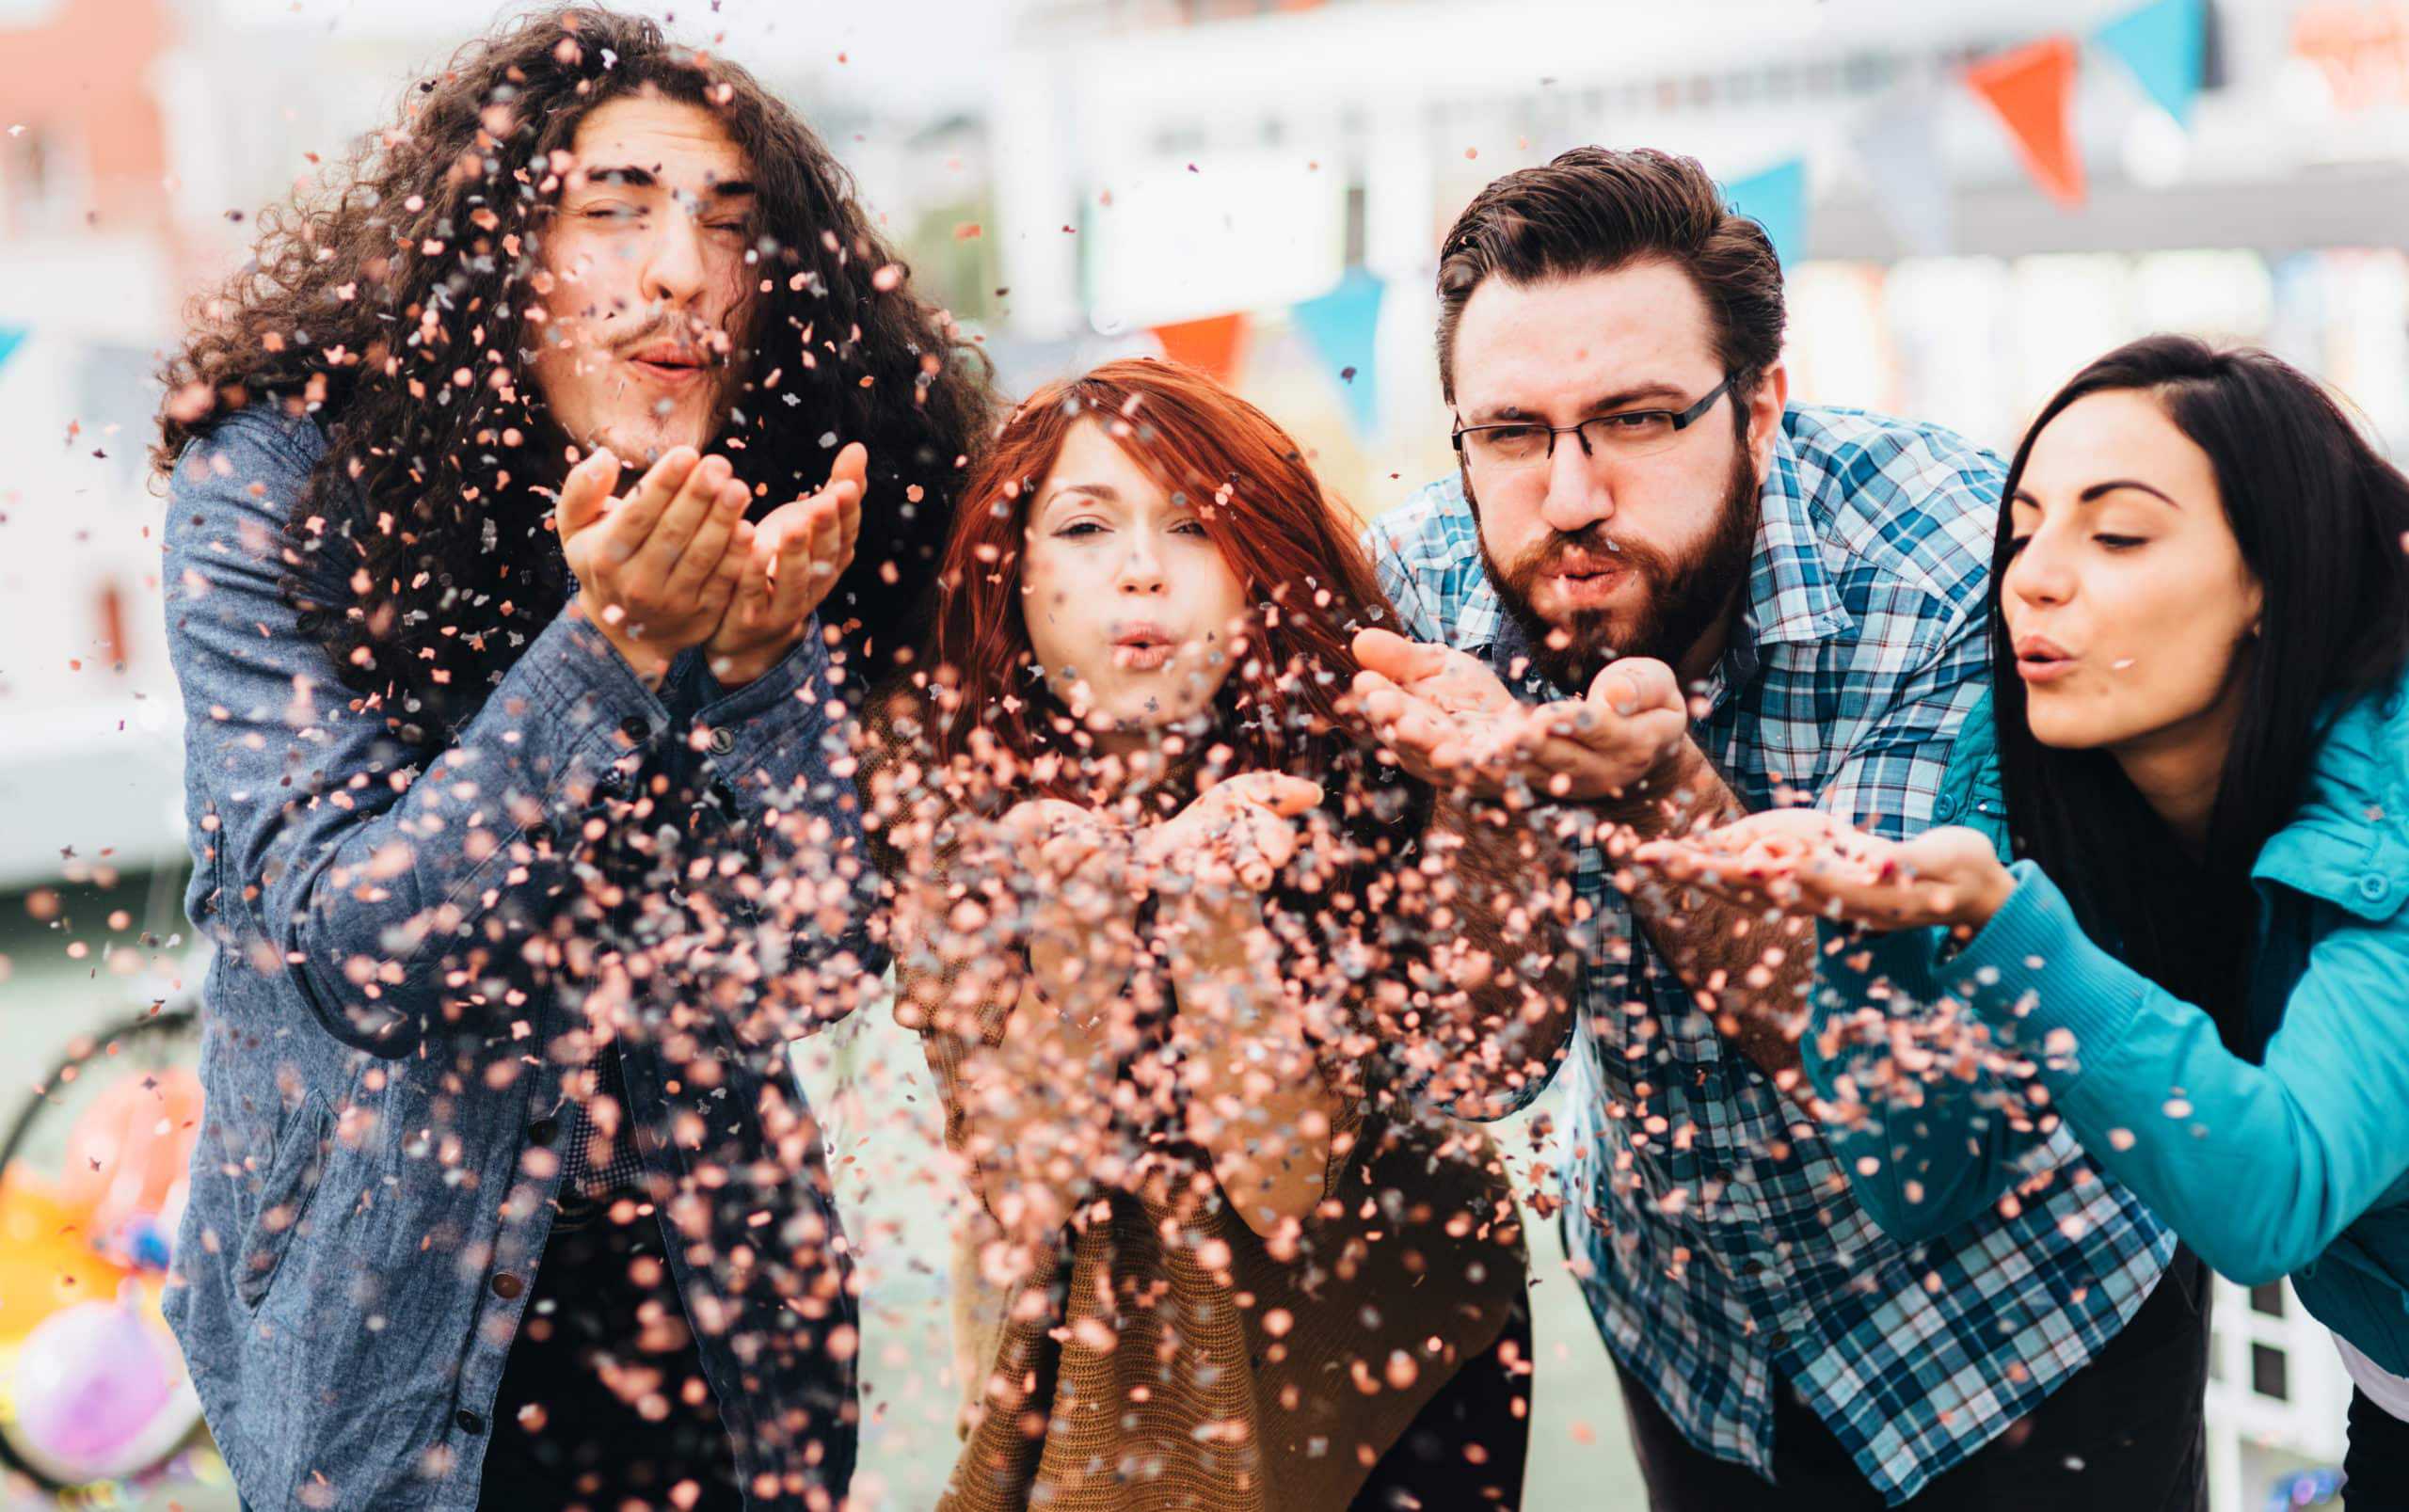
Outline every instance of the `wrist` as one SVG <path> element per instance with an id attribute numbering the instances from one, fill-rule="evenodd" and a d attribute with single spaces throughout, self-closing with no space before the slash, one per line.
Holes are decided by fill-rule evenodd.
<path id="1" fill-rule="evenodd" d="M 624 612 L 594 601 L 589 595 L 582 594 L 575 602 L 578 613 L 595 627 L 596 630 L 647 688 L 657 688 L 665 676 L 675 651 L 642 639 L 628 625 Z"/>
<path id="2" fill-rule="evenodd" d="M 1714 807 L 1720 782 L 1715 771 L 1693 740 L 1685 736 L 1669 747 L 1644 775 L 1617 793 L 1592 799 L 1590 805 L 1602 820 L 1647 837 L 1684 833 L 1696 818 Z"/>
<path id="3" fill-rule="evenodd" d="M 745 686 L 765 676 L 782 661 L 803 638 L 803 629 L 799 627 L 796 631 L 774 643 L 725 653 L 711 650 L 707 657 L 707 664 L 713 677 L 724 689 L 732 690 Z"/>
<path id="4" fill-rule="evenodd" d="M 1993 861 L 1982 873 L 1976 884 L 1967 889 L 1964 900 L 1957 911 L 1956 923 L 1977 931 L 1986 925 L 2016 893 L 2017 882 L 2014 873 Z"/>

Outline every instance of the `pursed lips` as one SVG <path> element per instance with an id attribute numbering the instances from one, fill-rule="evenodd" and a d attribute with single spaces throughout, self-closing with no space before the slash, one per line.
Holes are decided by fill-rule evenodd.
<path id="1" fill-rule="evenodd" d="M 2080 660 L 2075 655 L 2049 638 L 2035 634 L 2017 637 L 2014 645 L 2018 673 L 2027 683 L 2046 683 L 2062 677 L 2074 671 Z"/>
<path id="2" fill-rule="evenodd" d="M 1177 642 L 1167 629 L 1149 621 L 1124 624 L 1115 630 L 1112 640 L 1114 666 L 1125 670 L 1157 670 L 1169 661 L 1176 649 Z"/>
<path id="3" fill-rule="evenodd" d="M 688 383 L 699 377 L 710 364 L 706 354 L 701 347 L 674 343 L 651 343 L 627 353 L 624 360 L 652 381 L 674 385 Z"/>

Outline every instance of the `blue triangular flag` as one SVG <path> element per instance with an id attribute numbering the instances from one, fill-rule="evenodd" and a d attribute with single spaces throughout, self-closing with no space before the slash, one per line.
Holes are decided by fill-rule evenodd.
<path id="1" fill-rule="evenodd" d="M 2100 28 L 2094 39 L 2122 60 L 2147 92 L 2180 125 L 2189 126 L 2193 104 L 2201 88 L 2206 43 L 2206 0 L 2153 0 Z"/>
<path id="2" fill-rule="evenodd" d="M 0 367 L 4 367 L 18 347 L 31 332 L 28 327 L 0 326 Z"/>
<path id="3" fill-rule="evenodd" d="M 1377 431 L 1380 415 L 1375 359 L 1376 335 L 1384 289 L 1382 280 L 1360 266 L 1350 267 L 1332 292 L 1291 307 L 1293 321 L 1339 382 L 1359 437 L 1370 437 Z"/>
<path id="4" fill-rule="evenodd" d="M 1764 229 L 1781 263 L 1788 268 L 1804 250 L 1807 210 L 1807 182 L 1805 159 L 1791 159 L 1726 186 L 1727 200 L 1735 213 L 1755 220 Z"/>

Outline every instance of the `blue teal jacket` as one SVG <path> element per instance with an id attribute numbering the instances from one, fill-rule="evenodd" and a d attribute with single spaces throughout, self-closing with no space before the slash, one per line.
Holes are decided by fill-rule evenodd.
<path id="1" fill-rule="evenodd" d="M 2247 996 L 2247 1057 L 2228 1051 L 2207 1012 L 2170 995 L 2084 935 L 2060 889 L 2031 862 L 2015 862 L 2016 893 L 1954 958 L 1939 929 L 1875 935 L 1823 951 L 1805 1066 L 1822 1094 L 1862 1097 L 1869 1119 L 1838 1140 L 1861 1203 L 1887 1231 L 1914 1241 L 1938 1235 L 2007 1195 L 2055 1114 L 2099 1166 L 2132 1190 L 2213 1268 L 2245 1285 L 2289 1276 L 2306 1310 L 2388 1371 L 2409 1375 L 2409 682 L 2339 710 L 2327 728 L 2300 806 L 2254 863 L 2258 921 Z M 2007 1111 L 1992 1076 L 1939 1074 L 1920 1082 L 1920 1106 L 1875 1090 L 1865 1076 L 1885 1042 L 1851 1045 L 1848 1025 L 1878 1021 L 1885 994 L 1903 995 L 1921 1012 L 1945 1001 L 1970 1012 L 2028 1067 L 2048 1099 L 2032 1118 Z M 1982 829 L 2006 856 L 2005 817 L 1988 699 L 1964 721 L 1936 818 Z"/>

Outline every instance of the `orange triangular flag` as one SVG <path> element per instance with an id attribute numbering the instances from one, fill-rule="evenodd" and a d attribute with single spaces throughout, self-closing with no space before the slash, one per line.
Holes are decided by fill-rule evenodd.
<path id="1" fill-rule="evenodd" d="M 1236 380 L 1239 350 L 1245 327 L 1245 314 L 1236 312 L 1203 319 L 1159 326 L 1152 328 L 1169 358 L 1198 369 L 1224 384 Z"/>
<path id="2" fill-rule="evenodd" d="M 2007 128 L 2028 170 L 2046 192 L 2066 208 L 2080 208 L 2086 194 L 2082 158 L 2074 143 L 2070 119 L 2078 49 L 2073 38 L 2062 36 L 2045 40 L 1974 65 L 1967 71 L 1966 82 L 1996 113 Z"/>

